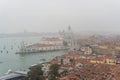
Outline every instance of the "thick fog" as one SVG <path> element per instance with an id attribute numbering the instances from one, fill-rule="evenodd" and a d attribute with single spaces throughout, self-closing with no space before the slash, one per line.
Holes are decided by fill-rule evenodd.
<path id="1" fill-rule="evenodd" d="M 0 33 L 11 33 L 22 32 L 25 30 L 29 32 L 58 32 L 58 30 L 66 29 L 68 25 L 71 25 L 72 29 L 77 32 L 91 32 L 107 32 L 118 33 L 120 34 L 119 29 L 120 31 L 120 0 L 0 0 Z"/>

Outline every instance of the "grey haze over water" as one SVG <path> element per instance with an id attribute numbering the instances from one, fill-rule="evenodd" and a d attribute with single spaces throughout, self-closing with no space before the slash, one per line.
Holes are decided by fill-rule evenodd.
<path id="1" fill-rule="evenodd" d="M 22 70 L 28 70 L 29 67 L 34 64 L 37 64 L 50 61 L 51 60 L 55 57 L 58 56 L 60 56 L 68 52 L 67 50 L 60 51 L 42 52 L 37 53 L 21 54 L 17 54 L 15 53 L 19 51 L 21 47 L 21 44 L 24 40 L 24 43 L 28 45 L 36 43 L 40 41 L 42 37 L 16 37 L 18 38 L 14 37 L 9 37 L 11 38 L 0 38 L 0 76 L 3 75 L 10 69 L 13 71 Z"/>
<path id="2" fill-rule="evenodd" d="M 59 29 L 64 29 L 69 25 L 71 25 L 74 31 L 79 32 L 88 32 L 86 31 L 93 32 L 107 32 L 116 33 L 120 34 L 119 29 L 120 31 L 120 0 L 0 0 L 0 33 L 11 33 L 22 32 L 25 30 L 32 32 L 58 32 Z"/>

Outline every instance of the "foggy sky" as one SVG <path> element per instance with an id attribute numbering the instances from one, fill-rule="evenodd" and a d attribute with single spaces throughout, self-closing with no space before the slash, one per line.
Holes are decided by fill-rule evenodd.
<path id="1" fill-rule="evenodd" d="M 58 32 L 58 30 L 66 29 L 68 25 L 71 25 L 74 31 L 81 32 L 85 31 L 85 32 L 89 31 L 102 32 L 108 32 L 119 33 L 120 35 L 120 0 L 0 0 L 0 33 L 7 33 L 22 32 L 25 30 L 29 31 L 30 32 Z"/>

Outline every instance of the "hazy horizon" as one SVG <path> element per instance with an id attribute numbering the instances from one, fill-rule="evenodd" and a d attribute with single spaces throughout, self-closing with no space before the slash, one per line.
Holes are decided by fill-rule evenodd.
<path id="1" fill-rule="evenodd" d="M 98 33 L 107 32 L 120 34 L 119 30 L 120 28 L 120 5 L 119 6 L 120 1 L 118 0 L 0 0 L 0 33 L 11 33 L 22 32 L 25 30 L 29 32 L 57 32 L 60 30 L 67 29 L 68 25 L 71 25 L 72 29 L 76 32 L 100 32 Z"/>

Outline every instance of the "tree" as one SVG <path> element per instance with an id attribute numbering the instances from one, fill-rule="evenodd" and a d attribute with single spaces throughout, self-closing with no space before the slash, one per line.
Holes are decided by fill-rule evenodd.
<path id="1" fill-rule="evenodd" d="M 30 79 L 31 80 L 45 80 L 44 75 L 43 77 L 42 65 L 37 65 L 32 67 L 31 66 L 29 73 L 28 71 L 28 75 Z"/>
<path id="2" fill-rule="evenodd" d="M 24 77 L 24 78 L 19 79 L 21 80 L 28 80 L 28 78 Z"/>
<path id="3" fill-rule="evenodd" d="M 51 80 L 57 80 L 57 77 L 59 77 L 59 71 L 58 71 L 60 67 L 58 64 L 52 64 L 50 67 L 49 71 L 49 75 L 48 79 Z"/>

